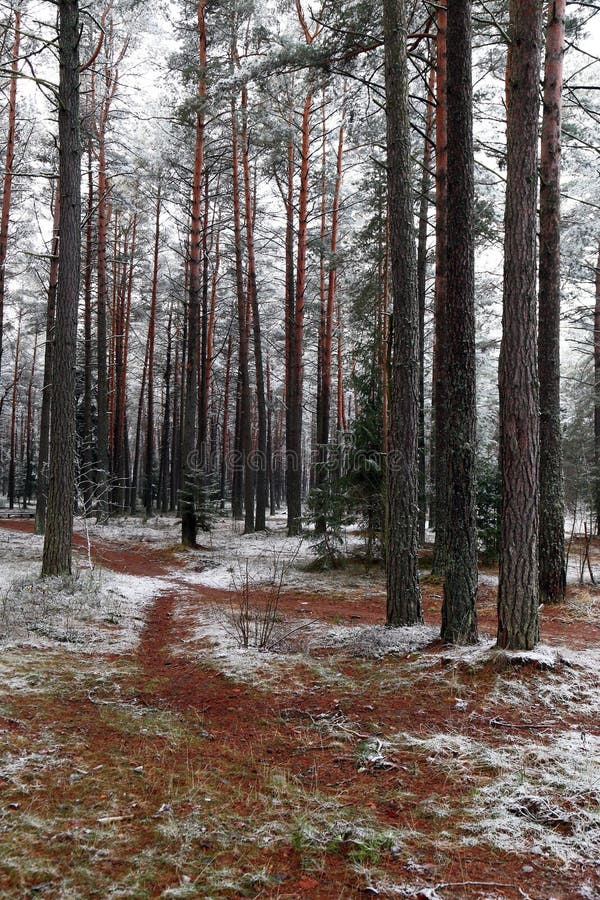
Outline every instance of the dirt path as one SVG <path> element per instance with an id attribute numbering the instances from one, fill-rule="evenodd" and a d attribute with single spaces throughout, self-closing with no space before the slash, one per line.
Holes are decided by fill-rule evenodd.
<path id="1" fill-rule="evenodd" d="M 121 573 L 145 577 L 170 577 L 187 596 L 194 596 L 198 603 L 223 603 L 232 595 L 229 590 L 201 585 L 194 585 L 177 577 L 184 572 L 185 563 L 183 557 L 170 549 L 152 547 L 146 544 L 130 544 L 93 538 L 91 542 L 91 554 L 95 563 Z M 279 601 L 281 611 L 287 615 L 317 619 L 328 622 L 361 625 L 382 623 L 385 612 L 384 593 L 377 591 L 352 597 L 344 593 L 307 591 L 284 590 Z M 541 638 L 543 642 L 556 645 L 564 644 L 578 649 L 600 647 L 600 618 L 588 616 L 583 622 L 570 604 L 562 606 L 546 607 L 541 610 Z M 496 631 L 497 621 L 496 611 L 497 591 L 495 586 L 483 583 L 479 585 L 478 612 L 480 632 L 494 636 Z M 424 615 L 428 624 L 439 626 L 442 597 L 442 584 L 425 578 L 422 586 Z M 34 524 L 32 520 L 0 520 L 0 528 L 33 534 Z M 573 586 L 568 587 L 568 598 L 575 600 L 583 594 L 600 596 L 600 588 Z M 72 547 L 87 554 L 88 542 L 84 536 L 75 533 Z M 261 602 L 261 591 L 252 591 L 253 600 Z"/>

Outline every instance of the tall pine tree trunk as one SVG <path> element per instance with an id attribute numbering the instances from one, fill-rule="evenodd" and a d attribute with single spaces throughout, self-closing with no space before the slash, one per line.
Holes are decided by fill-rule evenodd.
<path id="1" fill-rule="evenodd" d="M 551 0 L 548 5 L 540 167 L 540 228 L 538 361 L 540 390 L 540 601 L 554 603 L 564 600 L 566 581 L 564 538 L 564 495 L 563 491 L 560 392 L 560 185 L 562 80 L 566 0 Z"/>
<path id="2" fill-rule="evenodd" d="M 94 467 L 94 437 L 92 419 L 92 408 L 93 404 L 92 393 L 93 354 L 92 331 L 92 298 L 93 242 L 94 187 L 93 180 L 91 139 L 89 140 L 87 153 L 88 175 L 88 190 L 85 233 L 84 296 L 84 339 L 83 386 L 83 414 L 82 491 L 85 514 L 90 511 L 94 493 L 95 474 Z"/>
<path id="3" fill-rule="evenodd" d="M 291 346 L 290 375 L 288 389 L 289 420 L 287 440 L 287 490 L 288 534 L 292 536 L 300 533 L 302 525 L 302 429 L 304 362 L 303 357 L 305 298 L 306 287 L 308 207 L 309 192 L 310 140 L 310 126 L 312 103 L 312 94 L 306 96 L 303 110 L 298 217 L 297 253 L 295 297 Z"/>
<path id="4" fill-rule="evenodd" d="M 594 351 L 594 447 L 595 469 L 594 488 L 597 531 L 600 535 L 600 240 L 598 246 L 598 254 L 595 272 L 595 298 L 593 339 Z"/>
<path id="5" fill-rule="evenodd" d="M 79 53 L 80 37 L 78 0 L 59 0 L 59 50 L 60 70 L 58 119 L 59 127 L 60 237 L 52 391 L 50 458 L 48 502 L 42 569 L 42 575 L 62 575 L 71 573 L 76 443 L 76 405 L 75 382 L 77 323 L 81 252 L 81 158 L 79 100 L 79 82 L 80 76 Z"/>
<path id="6" fill-rule="evenodd" d="M 437 10 L 436 95 L 437 99 L 436 118 L 436 264 L 435 287 L 435 328 L 433 374 L 433 409 L 434 431 L 432 446 L 435 461 L 434 504 L 435 540 L 432 573 L 440 575 L 444 573 L 446 548 L 446 507 L 447 499 L 445 422 L 447 407 L 445 392 L 447 381 L 447 374 L 445 370 L 446 346 L 445 319 L 447 304 L 447 153 L 448 149 L 447 76 L 447 23 L 446 0 L 442 0 Z"/>
<path id="7" fill-rule="evenodd" d="M 30 374 L 27 395 L 27 401 L 25 435 L 26 446 L 25 459 L 25 467 L 23 497 L 23 508 L 26 509 L 31 499 L 32 494 L 33 460 L 33 405 L 34 383 L 37 357 L 38 333 L 36 330 L 34 337 L 34 344 Z"/>
<path id="8" fill-rule="evenodd" d="M 164 376 L 164 396 L 163 419 L 161 434 L 160 463 L 159 475 L 158 506 L 162 514 L 167 515 L 169 508 L 169 471 L 170 449 L 171 409 L 172 348 L 172 308 L 170 309 L 167 329 L 167 343 Z"/>
<path id="9" fill-rule="evenodd" d="M 160 233 L 161 195 L 161 184 L 159 179 L 158 185 L 156 205 L 155 235 L 150 313 L 148 331 L 148 371 L 147 382 L 148 386 L 147 397 L 146 442 L 145 476 L 144 489 L 145 511 L 147 517 L 152 516 L 153 496 L 154 441 L 154 360 L 155 338 L 159 256 Z"/>
<path id="10" fill-rule="evenodd" d="M 234 241 L 238 333 L 238 373 L 236 419 L 236 439 L 234 469 L 234 495 L 232 499 L 232 509 L 234 518 L 240 517 L 242 512 L 242 497 L 245 528 L 245 533 L 254 532 L 254 483 L 251 462 L 251 399 L 249 377 L 248 299 L 244 286 L 244 270 L 241 219 L 239 169 L 239 140 L 235 99 L 231 104 L 232 128 L 232 175 L 233 197 Z"/>
<path id="11" fill-rule="evenodd" d="M 446 558 L 441 637 L 447 642 L 464 644 L 477 642 L 477 617 L 476 612 L 478 548 L 477 544 L 475 467 L 476 461 L 476 381 L 474 243 L 474 178 L 471 49 L 471 0 L 448 0 L 448 46 L 447 57 L 448 119 L 447 307 L 445 318 L 447 382 L 445 388 L 447 415 L 445 428 L 447 496 L 446 513 Z"/>
<path id="12" fill-rule="evenodd" d="M 44 370 L 41 411 L 40 416 L 37 476 L 37 495 L 35 528 L 36 534 L 44 534 L 46 517 L 47 501 L 50 436 L 50 417 L 51 413 L 55 318 L 58 275 L 59 248 L 60 198 L 60 186 L 58 186 L 54 201 L 53 222 L 53 236 L 52 240 L 49 282 L 47 296 L 46 329 L 44 355 Z"/>
<path id="13" fill-rule="evenodd" d="M 256 267 L 254 240 L 254 214 L 252 208 L 252 200 L 250 174 L 248 128 L 247 119 L 247 90 L 245 86 L 242 91 L 242 153 L 244 186 L 247 254 L 248 258 L 248 299 L 252 315 L 256 385 L 258 429 L 257 451 L 254 458 L 256 479 L 256 503 L 254 529 L 258 531 L 264 531 L 266 527 L 267 487 L 267 420 L 260 315 L 258 303 Z"/>
<path id="14" fill-rule="evenodd" d="M 334 191 L 331 226 L 329 270 L 327 278 L 323 327 L 323 348 L 321 356 L 321 367 L 320 414 L 317 421 L 317 443 L 319 452 L 317 474 L 317 485 L 323 485 L 327 477 L 328 450 L 330 434 L 331 397 L 334 320 L 337 279 L 337 263 L 336 259 L 339 227 L 339 216 L 343 167 L 345 116 L 344 109 L 342 123 L 339 128 L 336 161 L 336 178 Z M 326 511 L 316 526 L 316 530 L 324 532 L 326 527 Z"/>
<path id="15" fill-rule="evenodd" d="M 96 330 L 97 351 L 96 355 L 97 375 L 97 406 L 96 447 L 97 469 L 96 473 L 97 501 L 100 520 L 105 520 L 108 515 L 109 503 L 110 467 L 109 444 L 109 411 L 107 329 L 108 297 L 107 253 L 108 228 L 110 216 L 109 187 L 106 175 L 106 163 L 104 129 L 100 127 L 98 133 L 98 199 L 97 203 L 98 215 L 97 238 L 97 289 Z"/>
<path id="16" fill-rule="evenodd" d="M 197 362 L 198 348 L 198 326 L 201 289 L 201 252 L 202 248 L 201 225 L 201 206 L 204 169 L 205 104 L 206 100 L 206 49 L 205 0 L 199 0 L 197 10 L 200 73 L 198 87 L 199 109 L 197 114 L 192 193 L 191 224 L 189 255 L 189 279 L 187 321 L 186 374 L 184 409 L 182 422 L 180 503 L 182 522 L 182 542 L 184 546 L 195 547 L 198 521 L 196 510 L 196 436 L 198 368 Z"/>
<path id="17" fill-rule="evenodd" d="M 387 164 L 390 232 L 390 258 L 393 296 L 391 382 L 389 417 L 389 449 L 386 468 L 387 488 L 387 624 L 396 626 L 417 624 L 423 620 L 418 571 L 418 471 L 417 467 L 419 372 L 419 317 L 416 275 L 416 253 L 413 212 L 407 58 L 407 12 L 405 0 L 384 0 L 383 11 L 387 124 Z"/>
<path id="18" fill-rule="evenodd" d="M 12 388 L 11 416 L 10 437 L 9 468 L 8 477 L 8 503 L 11 510 L 14 508 L 15 498 L 16 476 L 16 435 L 17 413 L 17 395 L 20 378 L 20 373 L 19 369 L 22 317 L 22 310 L 19 311 L 15 351 Z"/>
<path id="19" fill-rule="evenodd" d="M 539 639 L 539 568 L 538 564 L 539 482 L 539 403 L 537 357 L 536 245 L 537 241 L 537 158 L 541 29 L 542 10 L 540 0 L 510 0 L 510 59 L 508 77 L 507 134 L 507 169 L 504 262 L 503 326 L 499 368 L 500 410 L 500 442 L 502 481 L 502 510 L 498 605 L 498 646 L 511 649 L 531 649 Z"/>
<path id="20" fill-rule="evenodd" d="M 9 91 L 8 114 L 8 130 L 6 142 L 3 185 L 2 205 L 0 215 L 0 373 L 2 362 L 4 321 L 4 310 L 6 265 L 12 192 L 13 170 L 15 151 L 16 123 L 16 107 L 18 72 L 21 30 L 20 31 L 21 13 L 19 9 L 15 10 L 14 39 L 12 51 L 11 74 Z"/>
<path id="21" fill-rule="evenodd" d="M 428 87 L 423 154 L 423 166 L 421 182 L 421 195 L 419 209 L 418 243 L 417 256 L 417 273 L 419 304 L 420 361 L 419 366 L 419 449 L 418 453 L 419 473 L 419 539 L 422 546 L 425 540 L 427 509 L 426 473 L 425 418 L 425 323 L 426 301 L 427 249 L 428 228 L 429 196 L 431 177 L 432 138 L 433 132 L 435 101 L 434 88 L 435 70 L 432 64 L 430 71 Z"/>

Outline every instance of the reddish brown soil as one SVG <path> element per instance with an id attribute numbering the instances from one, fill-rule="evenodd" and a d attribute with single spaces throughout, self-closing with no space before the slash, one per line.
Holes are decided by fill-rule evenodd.
<path id="1" fill-rule="evenodd" d="M 368 663 L 328 650 L 322 654 L 327 663 L 349 681 L 333 689 L 306 664 L 296 666 L 300 688 L 293 692 L 240 683 L 223 675 L 197 651 L 183 656 L 181 650 L 192 637 L 197 604 L 222 600 L 227 592 L 182 584 L 179 590 L 164 591 L 150 606 L 136 655 L 112 658 L 114 664 L 128 663 L 120 676 L 119 695 L 137 709 L 161 710 L 179 717 L 185 740 L 127 731 L 103 715 L 102 699 L 75 679 L 61 696 L 59 709 L 34 691 L 17 695 L 0 717 L 0 735 L 41 740 L 48 728 L 64 747 L 76 749 L 82 770 L 101 773 L 92 781 L 71 781 L 50 771 L 39 777 L 35 791 L 24 799 L 4 783 L 1 807 L 14 823 L 24 805 L 29 816 L 51 816 L 63 822 L 64 833 L 74 833 L 106 815 L 124 815 L 122 847 L 97 861 L 99 886 L 126 879 L 136 858 L 149 852 L 157 857 L 147 889 L 124 896 L 157 898 L 180 877 L 179 867 L 171 862 L 165 850 L 180 851 L 180 843 L 157 830 L 157 812 L 174 784 L 202 771 L 209 786 L 190 793 L 176 812 L 196 816 L 203 793 L 219 791 L 215 813 L 244 824 L 261 820 L 273 773 L 285 773 L 301 804 L 304 791 L 335 800 L 347 821 L 365 813 L 381 828 L 408 829 L 409 835 L 399 849 L 384 847 L 373 864 L 396 883 L 426 888 L 437 884 L 441 898 L 522 897 L 573 898 L 584 881 L 600 889 L 598 869 L 565 870 L 556 862 L 501 852 L 487 846 L 464 847 L 460 841 L 473 781 L 431 764 L 425 754 L 408 749 L 390 753 L 391 769 L 358 765 L 357 750 L 361 740 L 403 731 L 418 735 L 440 732 L 465 734 L 492 744 L 507 738 L 490 717 L 490 696 L 499 674 L 492 664 L 477 670 L 445 663 L 440 642 L 427 649 L 441 654 L 439 664 L 422 671 L 418 684 L 411 665 L 416 655 Z M 267 866 L 275 886 L 214 894 L 222 897 L 336 898 L 364 896 L 368 885 L 352 865 L 356 846 L 345 840 L 317 849 L 279 840 L 266 847 L 220 849 L 211 832 L 209 815 L 206 836 L 191 839 L 190 852 L 200 897 L 207 896 L 200 877 L 204 868 L 217 864 L 248 872 Z M 382 621 L 382 597 L 347 598 L 292 592 L 282 595 L 280 607 L 286 614 L 359 624 Z M 156 576 L 174 572 L 179 562 L 167 551 L 95 541 L 93 558 L 117 571 Z M 598 645 L 600 626 L 577 621 L 566 607 L 543 612 L 543 640 L 577 646 Z M 51 878 L 42 892 L 33 881 L 4 873 L 0 859 L 1 897 L 63 896 Z M 58 840 L 48 847 L 41 839 L 34 851 L 67 874 L 83 854 Z M 498 709 L 507 727 L 548 722 L 549 711 L 534 697 L 525 714 L 516 707 Z M 495 588 L 481 586 L 479 615 L 481 630 L 495 632 Z M 438 622 L 441 591 L 436 584 L 424 584 L 424 606 L 427 622 Z M 526 681 L 537 676 L 534 668 L 510 670 L 505 676 Z M 430 802 L 451 806 L 452 814 L 440 820 L 431 813 Z M 0 526 L 30 532 L 31 522 L 3 521 Z M 79 896 L 104 896 L 97 891 L 79 885 Z M 85 541 L 77 535 L 73 545 L 85 550 Z M 586 731 L 598 731 L 597 723 L 585 722 Z M 467 701 L 467 711 L 456 706 L 456 698 Z M 409 693 L 404 686 L 413 678 L 414 688 Z M 141 765 L 144 777 L 131 773 Z M 578 723 L 562 718 L 561 726 Z"/>

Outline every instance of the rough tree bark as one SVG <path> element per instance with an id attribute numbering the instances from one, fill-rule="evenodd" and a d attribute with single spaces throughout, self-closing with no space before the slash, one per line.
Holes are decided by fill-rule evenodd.
<path id="1" fill-rule="evenodd" d="M 389 206 L 390 254 L 393 300 L 392 329 L 391 391 L 389 414 L 389 449 L 386 469 L 387 481 L 387 623 L 394 626 L 416 624 L 423 621 L 418 571 L 418 472 L 417 467 L 419 376 L 419 317 L 416 275 L 416 255 L 412 193 L 407 58 L 407 12 L 405 0 L 384 0 L 383 9 L 387 122 L 387 167 Z"/>
<path id="2" fill-rule="evenodd" d="M 447 304 L 446 290 L 447 280 L 447 155 L 448 144 L 447 79 L 447 23 L 446 0 L 442 0 L 437 9 L 436 90 L 436 258 L 435 285 L 435 326 L 433 376 L 433 411 L 434 431 L 432 443 L 432 452 L 434 456 L 434 507 L 435 541 L 432 574 L 444 575 L 446 547 L 446 505 L 447 501 L 445 421 L 447 406 L 445 394 L 447 379 L 445 368 L 445 316 Z"/>
<path id="3" fill-rule="evenodd" d="M 551 0 L 548 6 L 540 165 L 540 226 L 538 363 L 540 388 L 540 533 L 539 554 L 540 576 L 540 602 L 556 603 L 564 599 L 566 583 L 564 536 L 564 508 L 560 400 L 560 186 L 562 97 L 563 64 L 566 0 Z"/>
<path id="4" fill-rule="evenodd" d="M 471 49 L 471 0 L 448 0 L 447 35 L 448 158 L 447 253 L 447 305 L 445 317 L 446 373 L 445 397 L 447 405 L 445 429 L 446 471 L 447 488 L 445 576 L 441 636 L 447 642 L 464 644 L 477 642 L 476 598 L 477 594 L 477 542 L 475 473 L 476 451 L 476 367 L 475 334 L 474 231 L 474 178 Z"/>
<path id="5" fill-rule="evenodd" d="M 47 576 L 70 574 L 72 554 L 71 547 L 73 523 L 76 446 L 76 417 L 75 382 L 77 323 L 81 252 L 81 160 L 79 98 L 80 65 L 79 60 L 80 29 L 78 0 L 59 0 L 59 55 L 60 67 L 58 119 L 59 125 L 60 237 L 53 372 L 48 502 L 42 568 L 42 574 Z"/>
<path id="6" fill-rule="evenodd" d="M 501 543 L 498 602 L 498 646 L 513 649 L 531 649 L 539 639 L 539 576 L 538 553 L 539 495 L 539 401 L 537 359 L 536 245 L 537 239 L 537 158 L 542 0 L 510 0 L 510 59 L 508 75 L 507 134 L 507 182 L 506 189 L 502 339 L 499 366 L 500 418 L 500 444 L 502 483 Z"/>
<path id="7" fill-rule="evenodd" d="M 206 47 L 205 0 L 199 0 L 197 7 L 197 19 L 199 46 L 198 110 L 197 114 L 192 192 L 191 225 L 189 256 L 189 284 L 188 293 L 185 401 L 182 422 L 180 503 L 182 523 L 182 542 L 184 546 L 195 547 L 197 530 L 196 493 L 197 472 L 195 463 L 198 373 L 197 360 L 199 310 L 201 290 L 201 207 L 204 164 L 205 109 L 206 97 Z"/>

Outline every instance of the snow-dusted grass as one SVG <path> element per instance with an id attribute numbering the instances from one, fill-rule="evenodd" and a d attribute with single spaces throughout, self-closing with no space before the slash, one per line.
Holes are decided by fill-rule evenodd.
<path id="1" fill-rule="evenodd" d="M 181 542 L 181 525 L 180 520 L 170 516 L 158 516 L 145 519 L 136 516 L 112 517 L 108 522 L 101 524 L 92 518 L 75 517 L 74 530 L 84 536 L 88 536 L 92 539 L 120 542 L 147 543 L 155 547 L 169 547 Z"/>
<path id="2" fill-rule="evenodd" d="M 407 627 L 388 627 L 384 625 L 371 625 L 369 626 L 329 626 L 318 638 L 319 646 L 340 649 L 354 656 L 367 659 L 380 659 L 389 654 L 400 654 L 405 655 L 424 648 L 439 637 L 439 628 L 423 625 Z"/>
<path id="3" fill-rule="evenodd" d="M 55 646 L 99 652 L 123 650 L 136 644 L 144 622 L 144 609 L 152 597 L 165 587 L 165 582 L 157 578 L 140 578 L 99 568 L 90 571 L 84 559 L 76 559 L 75 576 L 65 578 L 40 578 L 43 537 L 11 531 L 0 533 L 0 642 L 3 646 L 26 643 L 35 646 Z"/>
<path id="4" fill-rule="evenodd" d="M 556 858 L 566 863 L 589 862 L 600 864 L 600 737 L 573 730 L 553 732 L 548 741 L 536 740 L 535 736 L 522 737 L 511 735 L 501 744 L 492 746 L 462 734 L 436 734 L 425 737 L 404 734 L 400 739 L 404 745 L 421 752 L 431 764 L 453 773 L 474 786 L 462 827 L 466 844 L 479 844 L 484 840 L 506 851 Z"/>
<path id="5" fill-rule="evenodd" d="M 0 594 L 0 640 L 4 643 L 27 642 L 39 646 L 52 646 L 57 644 L 97 651 L 109 650 L 118 651 L 134 645 L 144 623 L 143 612 L 145 605 L 163 584 L 159 579 L 140 579 L 133 576 L 95 570 L 74 578 L 16 579 Z"/>

